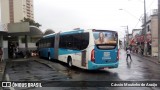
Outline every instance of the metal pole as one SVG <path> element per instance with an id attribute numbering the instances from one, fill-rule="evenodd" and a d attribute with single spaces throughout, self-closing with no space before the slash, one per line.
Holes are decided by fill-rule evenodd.
<path id="1" fill-rule="evenodd" d="M 128 38 L 127 44 L 127 48 L 129 45 L 129 33 L 128 24 L 127 26 L 127 40 Z"/>
<path id="2" fill-rule="evenodd" d="M 27 35 L 25 35 L 25 58 L 29 57 L 28 56 L 27 53 L 28 55 L 28 44 Z"/>
<path id="3" fill-rule="evenodd" d="M 126 46 L 125 37 L 124 35 L 124 50 L 126 50 Z"/>
<path id="4" fill-rule="evenodd" d="M 158 0 L 158 60 L 160 63 L 160 0 Z"/>
<path id="5" fill-rule="evenodd" d="M 146 38 L 146 31 L 147 33 L 146 28 L 146 4 L 145 0 L 144 1 L 144 33 L 143 31 L 144 37 L 144 55 L 148 55 L 145 53 L 147 53 L 147 49 Z"/>

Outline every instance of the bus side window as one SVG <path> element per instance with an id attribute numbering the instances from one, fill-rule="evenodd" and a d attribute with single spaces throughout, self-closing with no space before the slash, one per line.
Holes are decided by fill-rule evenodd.
<path id="1" fill-rule="evenodd" d="M 89 33 L 82 33 L 81 42 L 82 42 L 81 46 L 81 50 L 86 49 L 89 43 Z"/>
<path id="2" fill-rule="evenodd" d="M 54 47 L 55 36 L 54 38 L 53 36 L 50 40 L 51 44 L 50 47 Z"/>
<path id="3" fill-rule="evenodd" d="M 62 48 L 66 48 L 66 42 L 67 40 L 65 35 L 61 35 L 63 36 L 60 36 L 60 40 L 59 47 Z"/>

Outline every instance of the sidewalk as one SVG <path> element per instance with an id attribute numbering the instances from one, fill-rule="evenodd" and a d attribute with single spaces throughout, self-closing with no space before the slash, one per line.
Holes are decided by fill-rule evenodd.
<path id="1" fill-rule="evenodd" d="M 5 73 L 6 62 L 7 63 L 7 61 L 9 62 L 9 61 L 28 61 L 28 60 L 34 60 L 34 61 L 44 64 L 50 67 L 50 68 L 55 69 L 59 72 L 59 70 L 56 67 L 60 67 L 60 69 L 63 71 L 63 70 L 66 70 L 66 68 L 58 64 L 54 63 L 53 64 L 50 64 L 51 61 L 48 61 L 48 60 L 44 60 L 37 57 L 29 57 L 29 58 L 18 58 L 18 59 L 11 59 L 11 60 L 7 60 L 7 61 L 0 62 L 0 81 L 3 81 L 4 80 L 4 73 Z M 53 65 L 53 64 L 55 64 Z M 55 66 L 57 66 L 55 67 Z M 1 90 L 1 89 L 0 89 Z"/>
<path id="2" fill-rule="evenodd" d="M 2 62 L 0 61 L 0 81 L 3 81 L 4 80 L 4 73 L 5 73 L 6 62 L 5 61 L 2 61 Z M 3 88 L 2 87 L 0 87 L 0 90 L 3 90 Z M 1 83 L 2 84 L 2 83 Z M 1 86 L 1 85 L 0 85 Z"/>
<path id="3" fill-rule="evenodd" d="M 4 76 L 3 77 L 5 70 L 6 63 L 7 62 L 3 61 L 1 62 L 0 63 L 0 81 L 2 81 Z"/>
<path id="4" fill-rule="evenodd" d="M 7 62 L 10 61 L 15 61 L 26 60 L 28 59 L 24 59 L 23 58 L 19 59 L 15 59 L 2 61 L 2 63 L 0 60 L 0 81 L 3 81 L 4 80 L 4 76 L 6 65 Z M 1 89 L 0 88 L 0 90 L 1 90 Z"/>
<path id="5" fill-rule="evenodd" d="M 132 54 L 142 58 L 146 60 L 148 60 L 154 63 L 159 64 L 160 64 L 160 60 L 159 62 L 158 57 L 146 56 L 135 53 L 132 53 Z"/>

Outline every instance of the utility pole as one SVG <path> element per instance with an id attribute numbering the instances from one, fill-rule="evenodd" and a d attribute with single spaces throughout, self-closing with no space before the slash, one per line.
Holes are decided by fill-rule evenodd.
<path id="1" fill-rule="evenodd" d="M 127 26 L 123 26 L 121 27 L 126 27 L 126 32 L 125 30 L 126 35 L 124 36 L 126 36 L 126 40 L 125 47 L 128 47 L 129 45 L 129 33 L 128 24 Z"/>
<path id="2" fill-rule="evenodd" d="M 127 40 L 128 38 L 127 43 L 127 48 L 129 45 L 129 33 L 128 24 L 127 26 Z"/>
<path id="3" fill-rule="evenodd" d="M 126 44 L 125 35 L 124 38 L 124 50 L 126 50 Z"/>
<path id="4" fill-rule="evenodd" d="M 158 0 L 158 60 L 160 63 L 160 0 Z"/>
<path id="5" fill-rule="evenodd" d="M 143 26 L 144 24 L 144 29 L 143 33 L 144 37 L 144 55 L 147 55 L 147 49 L 146 36 L 147 33 L 146 28 L 146 4 L 145 0 L 144 1 L 144 22 Z"/>

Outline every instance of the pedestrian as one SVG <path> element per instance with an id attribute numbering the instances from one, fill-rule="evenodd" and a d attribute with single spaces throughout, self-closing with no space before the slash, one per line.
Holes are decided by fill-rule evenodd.
<path id="1" fill-rule="evenodd" d="M 128 48 L 126 52 L 127 56 L 126 59 L 127 61 L 129 56 L 131 61 L 132 60 L 131 55 L 131 50 Z"/>
<path id="2" fill-rule="evenodd" d="M 141 55 L 143 55 L 144 51 L 143 47 L 142 49 L 141 47 Z"/>
<path id="3" fill-rule="evenodd" d="M 15 47 L 15 58 L 18 58 L 19 52 L 19 48 L 17 47 L 19 46 Z"/>
<path id="4" fill-rule="evenodd" d="M 0 48 L 0 59 L 2 62 L 2 58 L 3 52 L 1 46 Z"/>

